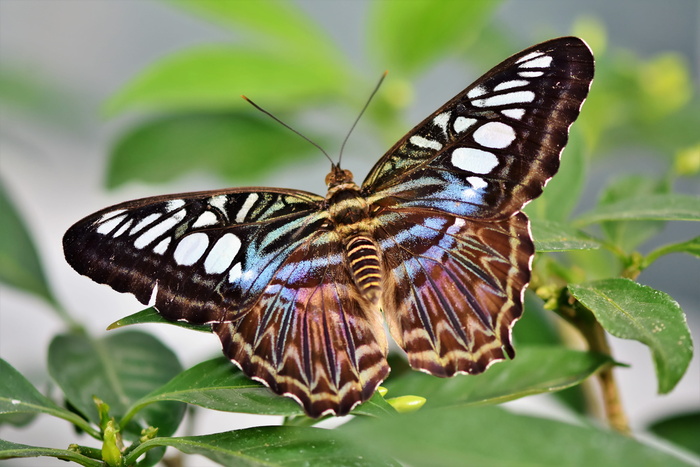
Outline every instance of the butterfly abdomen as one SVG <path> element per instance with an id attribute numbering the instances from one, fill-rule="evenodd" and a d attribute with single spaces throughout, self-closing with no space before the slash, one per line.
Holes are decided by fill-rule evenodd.
<path id="1" fill-rule="evenodd" d="M 363 296 L 371 302 L 376 304 L 379 300 L 381 289 L 381 272 L 380 263 L 377 246 L 369 237 L 362 235 L 358 235 L 351 238 L 346 244 L 346 251 L 347 263 L 351 271 L 355 283 Z"/>

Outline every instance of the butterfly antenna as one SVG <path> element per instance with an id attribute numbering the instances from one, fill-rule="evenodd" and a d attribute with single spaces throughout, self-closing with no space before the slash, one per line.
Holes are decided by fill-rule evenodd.
<path id="1" fill-rule="evenodd" d="M 305 140 L 321 151 L 330 162 L 334 165 L 332 158 L 328 154 L 321 146 L 286 123 L 281 120 L 277 117 L 268 111 L 264 109 L 255 103 L 244 95 L 240 96 L 257 109 L 291 131 Z"/>
<path id="2" fill-rule="evenodd" d="M 373 90 L 370 95 L 362 109 L 356 119 L 352 125 L 343 142 L 340 149 L 339 156 L 338 165 L 339 167 L 341 161 L 344 149 L 349 138 L 362 116 L 365 112 L 373 98 L 378 91 L 381 85 L 388 73 L 388 71 L 384 71 L 378 82 Z"/>

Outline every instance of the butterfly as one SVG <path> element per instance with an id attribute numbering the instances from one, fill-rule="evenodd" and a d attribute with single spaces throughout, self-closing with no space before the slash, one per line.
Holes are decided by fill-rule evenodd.
<path id="1" fill-rule="evenodd" d="M 535 45 L 504 60 L 411 130 L 378 161 L 360 187 L 354 183 L 352 174 L 334 163 L 326 180 L 329 189 L 325 197 L 300 190 L 252 187 L 160 196 L 130 201 L 101 210 L 74 224 L 62 241 L 67 262 L 77 271 L 120 292 L 130 292 L 142 303 L 151 303 L 166 320 L 209 325 L 221 340 L 224 354 L 252 379 L 262 382 L 276 393 L 294 398 L 309 416 L 343 415 L 370 397 L 389 373 L 384 323 L 414 369 L 443 377 L 484 372 L 493 362 L 515 357 L 510 335 L 513 324 L 521 316 L 524 291 L 529 281 L 534 249 L 528 218 L 521 209 L 539 194 L 557 170 L 568 133 L 587 95 L 594 73 L 594 57 L 583 40 L 565 36 Z"/>

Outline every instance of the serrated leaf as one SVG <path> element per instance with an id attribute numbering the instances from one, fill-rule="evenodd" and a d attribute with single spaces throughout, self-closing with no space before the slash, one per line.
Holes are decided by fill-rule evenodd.
<path id="1" fill-rule="evenodd" d="M 91 428 L 88 422 L 72 412 L 60 407 L 43 395 L 23 376 L 5 360 L 0 359 L 0 395 L 0 414 L 4 415 L 19 414 L 34 414 L 45 413 L 69 421 L 94 436 L 98 436 L 95 430 Z"/>
<path id="2" fill-rule="evenodd" d="M 110 156 L 107 180 L 107 186 L 113 188 L 128 182 L 139 181 L 150 183 L 163 183 L 184 175 L 199 172 L 208 172 L 230 180 L 248 183 L 284 166 L 318 154 L 310 144 L 277 123 L 265 117 L 234 114 L 212 114 L 208 115 L 186 115 L 163 117 L 144 124 L 131 131 L 121 138 L 114 147 Z"/>
<path id="3" fill-rule="evenodd" d="M 633 199 L 628 199 L 604 206 L 600 206 L 580 216 L 573 223 L 579 226 L 605 221 L 652 220 L 700 221 L 700 198 L 688 195 L 674 194 L 658 195 L 643 196 Z"/>
<path id="4" fill-rule="evenodd" d="M 221 357 L 198 364 L 179 374 L 166 384 L 134 403 L 130 412 L 139 410 L 146 405 L 161 401 L 178 401 L 196 405 L 213 410 L 256 414 L 292 416 L 304 414 L 300 406 L 289 398 L 277 395 L 263 385 L 248 378 L 227 359 Z M 378 394 L 372 399 L 354 409 L 352 414 L 371 415 L 376 416 L 394 412 Z"/>
<path id="5" fill-rule="evenodd" d="M 55 306 L 57 302 L 50 290 L 44 271 L 32 239 L 26 226 L 0 180 L 0 281 L 29 293 L 37 295 Z"/>
<path id="6" fill-rule="evenodd" d="M 151 307 L 148 308 L 118 320 L 107 327 L 107 330 L 112 330 L 131 325 L 151 323 L 163 324 L 167 324 L 197 331 L 211 333 L 212 330 L 210 325 L 197 325 L 180 321 L 168 321 L 159 314 L 155 308 Z"/>
<path id="7" fill-rule="evenodd" d="M 576 229 L 572 228 L 567 225 L 554 221 L 533 219 L 531 225 L 535 246 L 537 252 L 546 252 L 595 249 L 600 248 L 600 243 L 590 236 Z"/>
<path id="8" fill-rule="evenodd" d="M 104 462 L 90 458 L 73 451 L 67 450 L 33 446 L 12 442 L 0 439 L 0 459 L 39 457 L 46 456 L 74 462 L 87 467 L 104 467 Z"/>
<path id="9" fill-rule="evenodd" d="M 370 452 L 391 457 L 414 467 L 444 467 L 472 465 L 483 467 L 524 466 L 553 467 L 583 466 L 616 467 L 623 465 L 642 465 L 646 467 L 667 467 L 689 465 L 666 452 L 656 450 L 629 437 L 592 426 L 576 426 L 557 421 L 522 415 L 516 415 L 495 407 L 468 408 L 464 407 L 448 407 L 430 410 L 426 407 L 418 412 L 384 419 L 357 419 L 334 430 Z"/>
<path id="10" fill-rule="evenodd" d="M 616 278 L 568 286 L 569 290 L 576 299 L 592 312 L 606 331 L 619 338 L 636 340 L 648 346 L 652 353 L 658 380 L 658 392 L 664 394 L 670 392 L 683 376 L 690 362 L 693 352 L 692 340 L 683 311 L 673 299 L 665 293 L 637 283 L 628 279 Z"/>
<path id="11" fill-rule="evenodd" d="M 132 403 L 169 381 L 182 370 L 175 354 L 154 337 L 145 333 L 134 331 L 113 333 L 101 339 L 91 339 L 85 336 L 59 335 L 50 343 L 48 367 L 52 378 L 63 390 L 67 400 L 82 414 L 95 424 L 99 424 L 99 416 L 93 400 L 94 395 L 110 406 L 110 415 L 118 419 L 124 415 Z M 137 415 L 148 425 L 158 427 L 160 435 L 167 436 L 174 432 L 184 415 L 185 404 L 169 402 L 149 406 Z M 133 425 L 126 430 L 138 435 L 140 428 Z"/>
<path id="12" fill-rule="evenodd" d="M 368 41 L 366 48 L 375 54 L 378 63 L 402 73 L 416 73 L 443 55 L 466 45 L 475 39 L 500 2 L 446 2 L 437 7 L 432 0 L 413 0 L 405 2 L 374 2 L 370 4 Z"/>
<path id="13" fill-rule="evenodd" d="M 649 426 L 648 430 L 660 437 L 697 454 L 700 455 L 700 412 L 692 412 L 694 413 L 679 414 L 659 420 Z"/>
<path id="14" fill-rule="evenodd" d="M 128 110 L 183 111 L 193 112 L 231 110 L 251 107 L 240 97 L 243 93 L 264 106 L 274 105 L 275 112 L 299 107 L 304 103 L 342 95 L 349 77 L 347 71 L 322 60 L 304 60 L 297 56 L 246 49 L 229 45 L 208 45 L 182 51 L 158 61 L 143 71 L 106 102 L 105 111 L 111 116 Z"/>
<path id="15" fill-rule="evenodd" d="M 208 458 L 222 465 L 233 466 L 302 466 L 309 465 L 321 467 L 366 466 L 399 466 L 387 456 L 368 453 L 364 446 L 358 446 L 337 435 L 334 431 L 308 427 L 280 427 L 266 426 L 200 436 L 172 438 L 159 437 L 142 444 L 125 459 L 127 464 L 152 446 L 171 446 L 187 454 L 197 454 Z"/>
<path id="16" fill-rule="evenodd" d="M 409 373 L 393 380 L 388 380 L 385 385 L 390 391 L 388 396 L 407 395 L 416 395 L 428 398 L 424 409 L 446 406 L 469 406 L 500 403 L 529 395 L 556 391 L 579 384 L 602 367 L 612 363 L 609 357 L 593 353 L 576 351 L 554 346 L 550 347 L 522 347 L 514 360 L 498 363 L 479 376 L 463 375 L 448 379 L 440 378 L 416 372 Z"/>

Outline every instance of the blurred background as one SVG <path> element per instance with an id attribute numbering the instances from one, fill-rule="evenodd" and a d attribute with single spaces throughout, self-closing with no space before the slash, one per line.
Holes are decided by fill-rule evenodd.
<path id="1" fill-rule="evenodd" d="M 450 15 L 456 2 L 433 2 L 444 9 L 411 28 L 397 31 L 390 16 L 397 2 L 296 0 L 279 8 L 268 2 L 272 14 L 288 14 L 309 27 L 297 45 L 281 43 L 278 25 L 230 22 L 177 1 L 0 0 L 0 182 L 31 232 L 53 296 L 70 315 L 98 336 L 113 321 L 144 308 L 131 296 L 119 294 L 78 275 L 63 260 L 61 236 L 77 220 L 105 206 L 137 197 L 240 185 L 280 186 L 324 193 L 329 163 L 318 151 L 257 112 L 239 97 L 244 94 L 322 145 L 334 159 L 345 135 L 382 71 L 389 69 L 388 78 L 346 147 L 343 163 L 361 181 L 374 163 L 401 135 L 502 59 L 539 41 L 575 33 L 589 42 L 601 63 L 589 102 L 596 117 L 580 124 L 594 154 L 576 212 L 590 209 L 613 177 L 634 175 L 675 181 L 674 191 L 700 196 L 697 168 L 693 168 L 692 147 L 698 152 L 698 79 L 700 56 L 700 5 L 696 0 L 640 1 L 534 1 L 473 2 L 475 17 L 466 19 L 462 35 L 428 51 L 422 46 L 441 34 L 441 16 Z M 65 330 L 65 324 L 41 297 L 0 283 L 0 354 L 42 390 L 50 387 L 46 370 L 46 354 L 51 337 Z M 612 339 L 615 359 L 633 366 L 616 372 L 633 429 L 640 429 L 661 416 L 700 408 L 700 365 L 697 357 L 674 393 L 658 397 L 653 366 L 647 348 L 635 342 Z M 662 258 L 640 276 L 639 282 L 669 293 L 685 310 L 697 344 L 700 334 L 700 263 L 692 256 L 675 254 Z M 221 351 L 218 338 L 169 326 L 141 326 L 175 349 L 186 368 Z M 0 437 L 17 442 L 62 447 L 76 438 L 63 421 L 42 417 L 28 429 L 0 428 Z M 246 426 L 278 423 L 278 419 L 208 412 L 199 418 L 194 433 L 206 433 Z M 697 223 L 666 224 L 661 237 L 639 247 L 641 251 L 698 236 Z M 549 405 L 546 398 L 537 397 L 538 410 Z M 516 409 L 528 410 L 529 400 L 514 404 Z M 11 461 L 17 465 L 36 465 L 36 461 Z M 250 2 L 227 2 L 233 8 Z M 64 465 L 42 459 L 43 465 Z"/>

